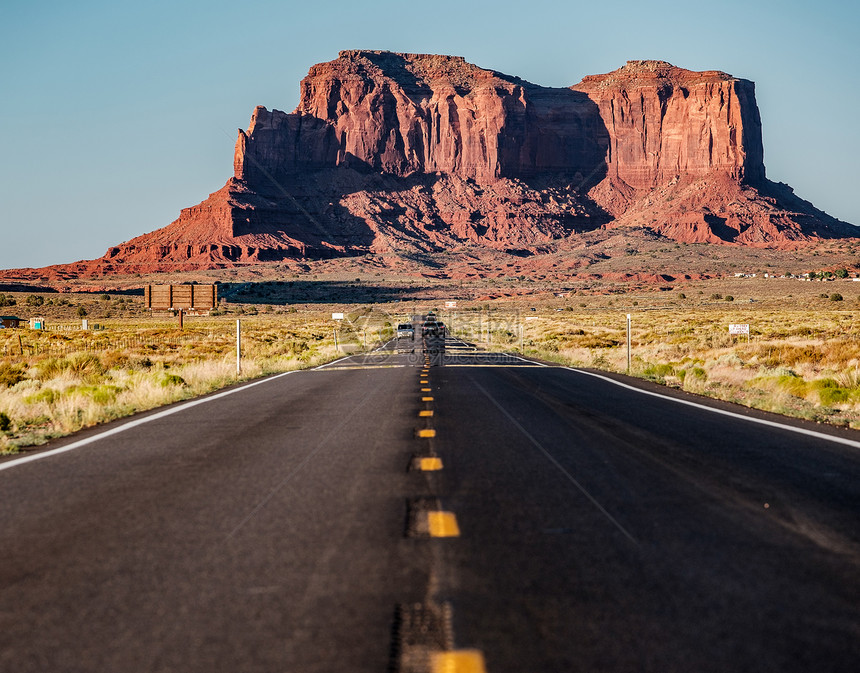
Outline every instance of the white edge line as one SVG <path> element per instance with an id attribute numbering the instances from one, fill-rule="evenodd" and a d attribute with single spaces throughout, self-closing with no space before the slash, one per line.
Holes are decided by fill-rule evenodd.
<path id="1" fill-rule="evenodd" d="M 163 418 L 201 404 L 209 402 L 288 375 L 297 373 L 302 370 L 294 370 L 275 375 L 229 390 L 186 402 L 162 411 L 128 422 L 116 427 L 56 449 L 46 451 L 0 463 L 0 472 L 27 463 L 46 458 L 77 449 L 103 439 L 155 420 Z"/>
<path id="2" fill-rule="evenodd" d="M 860 442 L 840 437 L 764 419 L 745 415 L 691 401 L 669 396 L 656 392 L 645 390 L 596 373 L 570 367 L 563 367 L 567 370 L 594 377 L 641 394 L 656 397 L 703 410 L 737 419 L 759 424 L 813 437 L 856 448 L 860 448 Z"/>
<path id="3" fill-rule="evenodd" d="M 370 352 L 379 352 L 388 350 L 388 346 L 394 341 L 396 341 L 396 339 L 390 339 L 372 351 Z"/>
<path id="4" fill-rule="evenodd" d="M 529 360 L 521 356 L 511 353 L 504 353 L 510 357 L 516 358 L 523 361 L 533 365 L 544 367 L 550 367 L 547 364 L 536 361 Z"/>
<path id="5" fill-rule="evenodd" d="M 310 371 L 317 371 L 332 365 L 350 358 L 355 356 L 353 355 L 347 355 L 349 356 L 344 356 L 338 359 L 314 368 Z"/>

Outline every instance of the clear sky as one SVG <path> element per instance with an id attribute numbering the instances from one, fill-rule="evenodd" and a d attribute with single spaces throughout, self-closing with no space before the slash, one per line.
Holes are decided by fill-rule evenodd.
<path id="1" fill-rule="evenodd" d="M 335 59 L 339 50 L 360 48 L 461 55 L 471 62 L 548 86 L 570 86 L 586 75 L 612 71 L 630 59 L 661 59 L 691 70 L 717 69 L 755 81 L 764 130 L 765 161 L 769 178 L 791 184 L 797 193 L 833 215 L 859 226 L 860 106 L 860 5 L 842 0 L 713 0 L 704 4 L 675 0 L 578 2 L 437 0 L 433 2 L 305 0 L 301 2 L 194 0 L 96 0 L 54 1 L 4 0 L 0 47 L 0 268 L 49 265 L 99 257 L 110 246 L 169 224 L 184 207 L 198 203 L 229 179 L 237 127 L 246 127 L 256 104 L 292 112 L 297 103 L 299 81 L 314 63 Z"/>

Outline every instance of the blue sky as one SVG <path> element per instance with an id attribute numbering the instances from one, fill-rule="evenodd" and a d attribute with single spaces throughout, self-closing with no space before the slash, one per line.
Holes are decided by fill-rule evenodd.
<path id="1" fill-rule="evenodd" d="M 471 62 L 548 86 L 570 86 L 586 75 L 611 71 L 631 59 L 662 59 L 692 70 L 718 69 L 755 81 L 764 128 L 765 161 L 769 178 L 791 184 L 797 193 L 838 218 L 860 225 L 860 202 L 855 198 L 860 162 L 860 89 L 858 85 L 860 8 L 856 4 L 825 0 L 816 4 L 785 0 L 713 1 L 703 6 L 671 0 L 645 2 L 502 2 L 437 0 L 433 3 L 369 2 L 163 1 L 129 3 L 118 0 L 37 3 L 5 0 L 0 46 L 0 268 L 48 265 L 98 257 L 110 246 L 161 227 L 223 185 L 231 174 L 236 128 L 245 127 L 256 104 L 291 111 L 297 104 L 299 82 L 312 64 L 336 58 L 338 50 L 360 48 L 463 55 Z"/>

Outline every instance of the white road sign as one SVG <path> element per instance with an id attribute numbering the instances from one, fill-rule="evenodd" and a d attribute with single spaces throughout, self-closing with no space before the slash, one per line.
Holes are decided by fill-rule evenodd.
<path id="1" fill-rule="evenodd" d="M 729 324 L 729 333 L 733 335 L 750 335 L 750 328 L 749 324 Z"/>
<path id="2" fill-rule="evenodd" d="M 332 315 L 332 319 L 337 320 L 343 320 L 344 318 L 344 313 L 337 313 L 333 312 Z"/>

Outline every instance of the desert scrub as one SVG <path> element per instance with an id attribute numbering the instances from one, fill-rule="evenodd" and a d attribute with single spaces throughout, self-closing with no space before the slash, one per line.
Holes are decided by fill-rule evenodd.
<path id="1" fill-rule="evenodd" d="M 99 381 L 106 371 L 106 367 L 97 355 L 90 353 L 75 353 L 65 358 L 50 358 L 43 360 L 36 365 L 36 378 L 44 381 L 63 376 L 93 382 Z"/>
<path id="2" fill-rule="evenodd" d="M 586 348 L 613 348 L 620 345 L 619 339 L 607 333 L 597 333 L 589 334 L 585 333 L 580 338 L 571 340 L 571 345 Z"/>
<path id="3" fill-rule="evenodd" d="M 705 310 L 698 308 L 632 312 L 632 374 L 670 385 L 680 385 L 686 390 L 785 414 L 860 428 L 860 322 L 847 310 L 819 308 L 809 311 L 727 305 L 723 302 Z M 622 311 L 605 310 L 574 311 L 540 315 L 540 327 L 527 323 L 526 352 L 540 358 L 571 365 L 593 367 L 622 373 L 626 371 L 626 317 Z M 748 323 L 751 327 L 751 341 L 728 334 L 729 323 Z"/>
<path id="4" fill-rule="evenodd" d="M 72 393 L 86 396 L 98 405 L 108 405 L 114 401 L 119 393 L 124 389 L 119 386 L 102 384 L 104 385 L 83 385 L 70 388 L 65 391 L 66 396 Z"/>
<path id="5" fill-rule="evenodd" d="M 13 386 L 27 378 L 25 370 L 21 365 L 4 362 L 0 362 L 0 388 L 7 388 Z"/>
<path id="6" fill-rule="evenodd" d="M 12 452 L 82 428 L 155 407 L 204 394 L 242 380 L 318 364 L 362 348 L 365 329 L 368 333 L 368 347 L 378 345 L 371 335 L 386 334 L 381 315 L 368 308 L 362 312 L 362 325 L 344 332 L 339 349 L 334 349 L 330 312 L 316 310 L 243 319 L 242 373 L 237 378 L 235 355 L 235 323 L 229 319 L 203 319 L 191 321 L 183 332 L 172 325 L 115 321 L 103 332 L 66 331 L 59 333 L 4 330 L 0 337 L 0 354 L 0 410 L 9 420 L 7 429 L 0 434 L 0 452 Z"/>
<path id="7" fill-rule="evenodd" d="M 669 363 L 652 364 L 646 364 L 642 367 L 637 369 L 636 373 L 640 376 L 649 380 L 661 383 L 665 383 L 666 377 L 674 377 L 676 373 L 675 365 Z"/>
<path id="8" fill-rule="evenodd" d="M 860 400 L 860 388 L 842 386 L 835 378 L 825 377 L 807 381 L 793 372 L 784 373 L 776 371 L 773 375 L 760 376 L 748 381 L 748 387 L 786 394 L 812 403 L 818 406 L 827 407 L 847 407 Z"/>
<path id="9" fill-rule="evenodd" d="M 175 374 L 166 374 L 161 377 L 160 384 L 162 387 L 177 386 L 183 387 L 187 385 L 186 381 L 180 376 Z"/>

